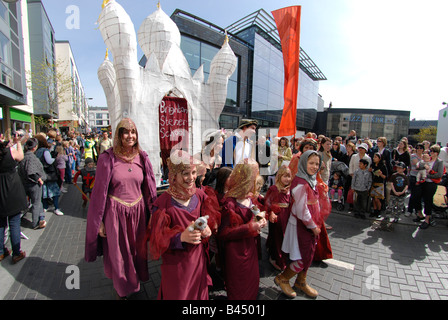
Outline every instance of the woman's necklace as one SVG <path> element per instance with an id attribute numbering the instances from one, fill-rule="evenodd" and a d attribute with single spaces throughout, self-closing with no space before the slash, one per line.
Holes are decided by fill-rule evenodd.
<path id="1" fill-rule="evenodd" d="M 123 157 L 120 158 L 126 163 L 130 163 L 129 164 L 128 172 L 132 172 L 133 171 L 132 167 L 134 160 L 134 158 L 133 158 L 130 160 L 129 161 L 130 155 L 131 155 L 133 150 L 132 151 L 132 147 L 131 149 L 123 150 Z"/>

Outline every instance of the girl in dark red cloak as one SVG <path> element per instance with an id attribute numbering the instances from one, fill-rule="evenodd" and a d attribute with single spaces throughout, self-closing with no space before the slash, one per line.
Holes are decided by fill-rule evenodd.
<path id="1" fill-rule="evenodd" d="M 256 300 L 259 288 L 259 280 L 258 247 L 257 241 L 261 230 L 266 224 L 264 217 L 257 221 L 252 210 L 252 202 L 251 197 L 254 192 L 256 178 L 258 174 L 258 164 L 249 163 L 235 165 L 235 166 L 229 178 L 229 189 L 225 196 L 225 201 L 223 204 L 221 225 L 218 234 L 219 241 L 223 244 L 224 250 L 224 274 L 228 300 Z"/>
<path id="2" fill-rule="evenodd" d="M 323 225 L 318 227 L 322 228 L 321 229 L 321 233 L 319 237 L 319 241 L 317 245 L 315 255 L 313 259 L 315 261 L 320 261 L 333 258 L 331 246 L 328 236 L 327 231 L 327 226 Z M 308 138 L 302 141 L 299 148 L 299 152 L 294 155 L 289 165 L 290 170 L 293 177 L 297 174 L 298 170 L 298 165 L 300 157 L 303 153 L 309 150 L 313 150 L 317 151 L 317 143 L 314 139 Z M 331 203 L 328 196 L 328 187 L 323 181 L 320 176 L 320 173 L 318 173 L 316 178 L 318 183 L 317 184 L 317 189 L 319 194 L 321 209 L 327 215 L 329 215 L 331 211 Z"/>
<path id="3" fill-rule="evenodd" d="M 208 223 L 215 223 L 211 221 L 215 218 L 212 212 L 204 213 L 203 205 L 207 195 L 195 186 L 196 174 L 196 166 L 189 155 L 181 151 L 177 151 L 172 153 L 168 161 L 170 188 L 155 201 L 150 224 L 150 249 L 151 259 L 156 260 L 162 257 L 161 271 L 162 277 L 158 295 L 158 299 L 171 300 L 209 300 L 208 287 L 212 282 L 207 272 L 208 258 L 208 238 L 211 234 L 211 229 L 207 226 L 203 231 L 197 230 L 190 231 L 189 229 L 200 216 L 209 215 Z"/>
<path id="4" fill-rule="evenodd" d="M 292 178 L 290 169 L 286 166 L 281 166 L 276 175 L 275 184 L 271 186 L 268 190 L 265 198 L 266 202 L 269 224 L 269 231 L 266 244 L 269 254 L 269 260 L 276 270 L 284 270 L 287 264 L 287 256 L 281 250 L 282 243 L 288 220 L 290 211 L 289 207 L 290 197 L 290 189 Z"/>
<path id="5" fill-rule="evenodd" d="M 286 229 L 282 246 L 282 250 L 290 255 L 289 257 L 292 262 L 283 272 L 274 279 L 275 282 L 288 297 L 295 297 L 296 293 L 291 287 L 289 283 L 290 279 L 297 275 L 294 286 L 310 297 L 317 297 L 318 292 L 307 284 L 306 280 L 306 276 L 308 269 L 312 262 L 314 254 L 321 230 L 320 226 L 322 226 L 327 216 L 320 209 L 317 175 L 322 162 L 319 154 L 313 150 L 309 150 L 301 155 L 298 167 L 298 172 L 291 185 L 291 212 Z"/>

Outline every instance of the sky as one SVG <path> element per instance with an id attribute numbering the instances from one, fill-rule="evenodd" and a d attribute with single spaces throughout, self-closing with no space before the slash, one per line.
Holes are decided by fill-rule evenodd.
<path id="1" fill-rule="evenodd" d="M 332 108 L 352 108 L 398 110 L 411 111 L 411 119 L 422 120 L 438 120 L 439 110 L 446 107 L 443 102 L 448 102 L 448 20 L 446 16 L 448 9 L 448 0 L 428 0 L 424 1 L 410 0 L 275 0 L 160 0 L 162 10 L 169 16 L 178 8 L 225 28 L 240 19 L 262 8 L 267 12 L 293 5 L 301 5 L 301 27 L 300 44 L 328 79 L 319 83 L 319 91 L 327 108 L 331 101 Z M 96 24 L 101 11 L 102 0 L 42 0 L 55 32 L 55 40 L 69 40 L 83 86 L 90 105 L 106 107 L 106 98 L 97 77 L 97 70 L 105 58 L 106 47 Z M 137 31 L 144 19 L 156 10 L 157 0 L 115 0 L 125 9 L 132 20 Z M 79 25 L 66 24 L 74 21 L 73 5 L 78 9 Z"/>

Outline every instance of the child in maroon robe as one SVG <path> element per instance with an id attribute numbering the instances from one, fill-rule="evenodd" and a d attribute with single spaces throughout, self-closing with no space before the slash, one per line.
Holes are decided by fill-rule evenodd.
<path id="1" fill-rule="evenodd" d="M 288 297 L 296 297 L 296 292 L 290 287 L 289 280 L 297 274 L 297 278 L 294 285 L 299 290 L 303 292 L 310 297 L 317 297 L 318 292 L 306 283 L 306 277 L 307 271 L 313 260 L 316 247 L 323 224 L 327 216 L 327 212 L 321 212 L 319 203 L 320 197 L 317 177 L 322 161 L 320 156 L 315 150 L 309 150 L 301 155 L 296 176 L 291 185 L 291 212 L 286 229 L 282 246 L 282 250 L 290 255 L 289 257 L 292 262 L 283 272 L 274 279 L 275 282 Z"/>
<path id="2" fill-rule="evenodd" d="M 207 195 L 195 186 L 196 174 L 196 166 L 189 155 L 184 152 L 175 151 L 168 160 L 170 188 L 155 201 L 150 226 L 150 252 L 152 260 L 157 260 L 162 256 L 162 263 L 161 267 L 162 277 L 158 295 L 158 299 L 171 300 L 208 300 L 208 287 L 212 283 L 207 271 L 208 260 L 208 239 L 212 233 L 208 224 L 204 230 L 189 230 L 196 220 L 203 215 L 209 215 L 209 225 L 215 225 L 217 214 L 213 211 L 204 212 L 204 205 Z"/>
<path id="3" fill-rule="evenodd" d="M 269 260 L 276 270 L 284 270 L 287 264 L 287 255 L 281 251 L 281 248 L 286 227 L 289 217 L 290 210 L 289 206 L 290 198 L 290 189 L 292 178 L 290 169 L 286 166 L 281 166 L 276 175 L 276 183 L 269 188 L 265 197 L 266 201 L 267 211 L 269 214 L 269 232 L 266 244 L 269 254 Z"/>
<path id="4" fill-rule="evenodd" d="M 266 224 L 264 217 L 257 221 L 252 210 L 252 203 L 251 198 L 255 188 L 255 181 L 258 174 L 258 164 L 237 164 L 234 168 L 229 178 L 229 189 L 225 196 L 225 200 L 223 204 L 221 225 L 218 234 L 219 241 L 223 244 L 224 250 L 224 274 L 228 300 L 255 300 L 258 294 L 259 284 L 258 246 L 257 241 L 260 231 Z"/>

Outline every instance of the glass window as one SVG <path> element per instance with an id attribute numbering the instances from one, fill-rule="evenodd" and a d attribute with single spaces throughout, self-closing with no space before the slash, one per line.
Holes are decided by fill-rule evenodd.
<path id="1" fill-rule="evenodd" d="M 190 38 L 182 36 L 181 41 L 181 49 L 186 59 L 189 64 L 190 68 L 192 71 L 196 71 L 200 66 L 200 42 Z"/>
<path id="2" fill-rule="evenodd" d="M 237 82 L 233 81 L 229 81 L 228 84 L 228 90 L 227 97 L 225 105 L 228 106 L 236 107 L 238 103 L 237 102 L 237 96 L 238 88 Z"/>
<path id="3" fill-rule="evenodd" d="M 201 65 L 203 65 L 204 77 L 204 81 L 207 82 L 209 76 L 211 63 L 216 54 L 219 52 L 220 48 L 209 45 L 182 35 L 181 40 L 181 49 L 189 64 L 192 74 L 194 74 Z M 234 107 L 238 106 L 238 64 L 237 67 L 229 79 L 228 86 L 228 90 L 226 102 L 226 106 L 230 106 Z"/>
<path id="4" fill-rule="evenodd" d="M 12 74 L 12 70 L 4 65 L 1 65 L 1 83 L 2 83 L 12 88 L 13 87 Z"/>
<path id="5" fill-rule="evenodd" d="M 204 65 L 204 72 L 209 74 L 210 70 L 210 66 L 211 62 L 216 54 L 218 53 L 219 49 L 217 48 L 204 43 L 201 43 L 200 59 L 202 64 Z"/>
<path id="6" fill-rule="evenodd" d="M 8 22 L 8 10 L 3 2 L 4 1 L 0 1 L 0 18 L 1 18 L 7 22 Z"/>
<path id="7" fill-rule="evenodd" d="M 1 31 L 0 34 L 0 58 L 2 63 L 7 63 L 5 64 L 11 65 L 10 43 L 10 41 Z"/>
<path id="8" fill-rule="evenodd" d="M 225 115 L 221 115 L 219 121 L 220 126 L 221 128 L 230 129 L 236 129 L 238 126 L 239 119 L 238 116 Z"/>

